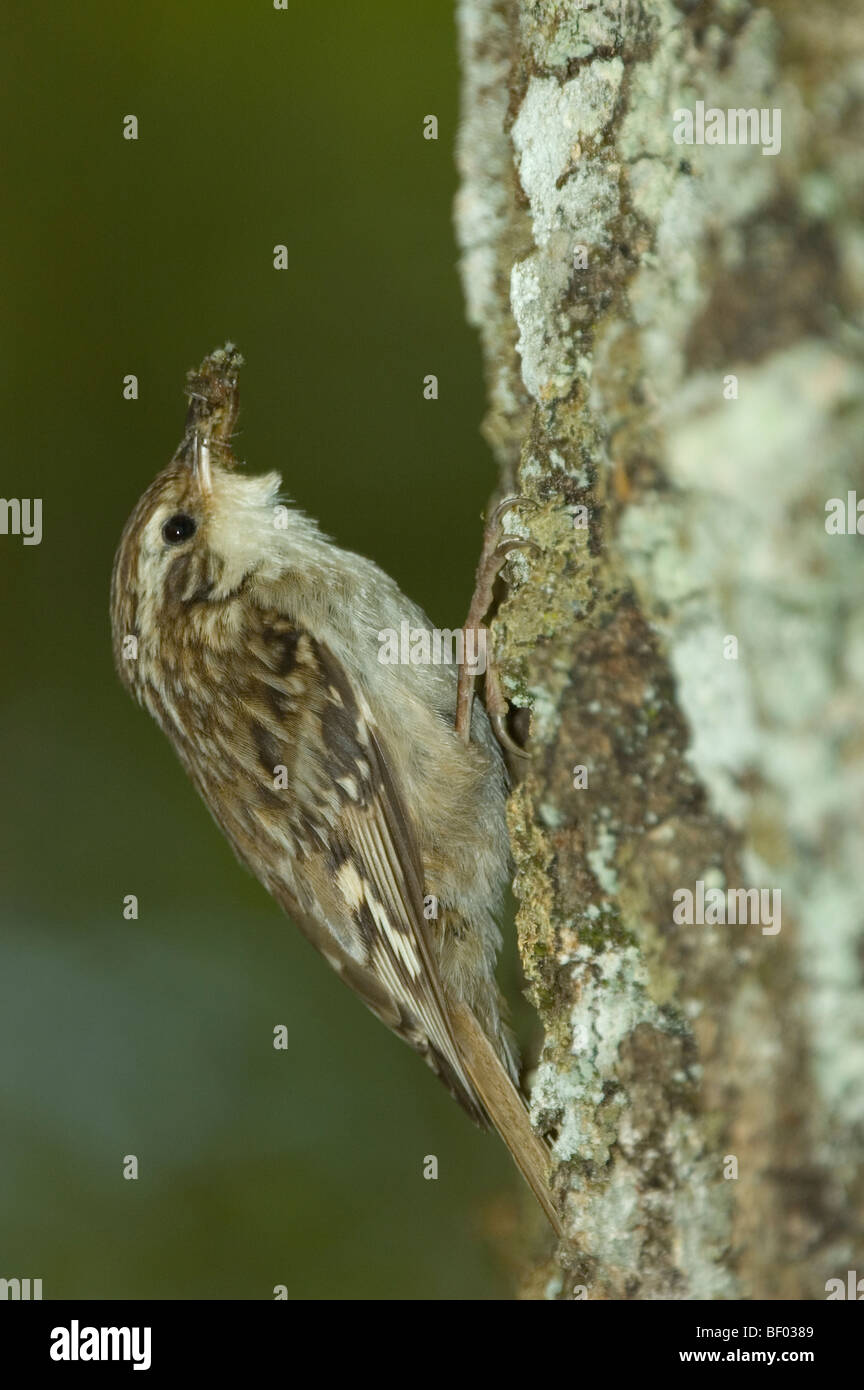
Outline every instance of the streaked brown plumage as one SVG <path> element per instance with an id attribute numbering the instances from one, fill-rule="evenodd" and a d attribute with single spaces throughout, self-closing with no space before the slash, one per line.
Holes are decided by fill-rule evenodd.
<path id="1" fill-rule="evenodd" d="M 237 853 L 336 970 L 384 1022 L 422 1054 L 476 1121 L 496 1125 L 557 1230 L 561 1229 L 547 1189 L 548 1152 L 532 1131 L 518 1093 L 518 1069 L 493 973 L 501 937 L 495 921 L 508 872 L 504 765 L 483 708 L 475 702 L 469 743 L 454 732 L 456 677 L 450 665 L 381 664 L 379 634 L 401 626 L 430 629 L 428 619 L 374 563 L 338 548 L 306 517 L 280 500 L 278 476 L 246 477 L 238 473 L 229 442 L 237 414 L 238 355 L 230 345 L 209 356 L 189 378 L 186 434 L 172 461 L 144 493 L 124 529 L 111 582 L 115 660 L 122 679 L 170 737 L 186 769 Z"/>

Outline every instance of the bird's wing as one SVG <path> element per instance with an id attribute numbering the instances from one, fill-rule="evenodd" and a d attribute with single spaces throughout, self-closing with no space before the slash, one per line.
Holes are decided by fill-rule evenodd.
<path id="1" fill-rule="evenodd" d="M 488 1117 L 467 1072 L 455 1038 L 424 914 L 423 868 L 416 830 L 394 779 L 386 749 L 366 699 L 327 646 L 274 613 L 264 614 L 249 642 L 249 686 L 242 691 L 242 704 L 250 721 L 249 758 L 261 778 L 260 826 L 288 848 L 280 873 L 278 852 L 265 856 L 276 868 L 262 874 L 258 855 L 244 853 L 242 839 L 225 826 L 241 853 L 314 944 L 377 1016 L 421 1054 L 478 1123 L 488 1124 Z"/>

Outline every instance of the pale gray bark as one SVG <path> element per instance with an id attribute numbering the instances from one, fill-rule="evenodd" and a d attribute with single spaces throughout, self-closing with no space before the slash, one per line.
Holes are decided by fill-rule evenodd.
<path id="1" fill-rule="evenodd" d="M 859 458 L 864 410 L 861 325 L 861 39 L 852 4 L 754 6 L 743 0 L 556 3 L 552 0 L 460 0 L 463 97 L 457 225 L 468 314 L 482 335 L 490 396 L 486 432 L 500 462 L 503 483 L 540 503 L 508 524 L 542 549 L 509 562 L 510 591 L 493 628 L 509 696 L 532 709 L 533 764 L 510 804 L 522 957 L 547 1038 L 532 1098 L 537 1125 L 556 1134 L 557 1183 L 576 1242 L 575 1254 L 547 1261 L 526 1281 L 527 1296 L 604 1298 L 825 1298 L 825 1281 L 860 1265 L 861 1136 L 864 1125 L 864 854 L 861 841 L 864 755 L 864 536 L 826 534 L 825 502 L 864 484 Z M 702 100 L 707 107 L 780 109 L 783 146 L 775 157 L 754 146 L 676 145 L 672 113 Z M 771 936 L 755 925 L 673 925 L 673 892 L 709 886 L 782 889 L 782 930 Z M 573 788 L 573 766 L 587 766 L 588 788 Z M 723 396 L 728 376 L 738 377 L 738 399 Z"/>

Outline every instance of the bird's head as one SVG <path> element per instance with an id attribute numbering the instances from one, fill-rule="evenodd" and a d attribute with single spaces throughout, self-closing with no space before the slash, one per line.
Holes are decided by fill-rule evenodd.
<path id="1" fill-rule="evenodd" d="M 230 628 L 232 601 L 239 599 L 252 577 L 273 567 L 278 549 L 274 523 L 280 479 L 276 473 L 252 478 L 237 472 L 231 441 L 238 411 L 238 373 L 243 360 L 231 343 L 207 356 L 198 369 L 188 374 L 186 392 L 189 399 L 185 435 L 172 460 L 144 492 L 126 523 L 114 564 L 111 605 L 115 658 L 122 679 L 134 687 L 145 666 L 170 642 L 173 647 L 196 640 L 206 628 L 211 639 L 218 627 L 213 621 L 218 609 L 219 623 Z"/>

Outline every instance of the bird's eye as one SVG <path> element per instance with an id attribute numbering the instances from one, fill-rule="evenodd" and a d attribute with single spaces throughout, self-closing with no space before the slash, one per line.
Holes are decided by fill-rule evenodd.
<path id="1" fill-rule="evenodd" d="M 164 522 L 162 529 L 162 537 L 167 544 L 174 545 L 187 540 L 193 536 L 197 528 L 195 520 L 186 513 L 177 513 Z"/>

